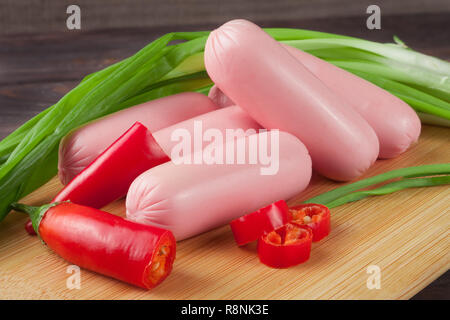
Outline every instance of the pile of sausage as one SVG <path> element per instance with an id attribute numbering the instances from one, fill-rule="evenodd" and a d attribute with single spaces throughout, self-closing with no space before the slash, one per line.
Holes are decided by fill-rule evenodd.
<path id="1" fill-rule="evenodd" d="M 380 88 L 328 63 L 297 49 L 280 44 L 252 22 L 241 20 L 232 20 L 211 33 L 206 44 L 204 56 L 206 70 L 215 84 L 207 97 L 198 93 L 183 93 L 151 101 L 110 115 L 75 130 L 61 141 L 59 156 L 59 177 L 65 185 L 77 176 L 130 127 L 139 120 L 150 132 L 160 148 L 170 157 L 174 147 L 173 130 L 182 129 L 194 135 L 196 121 L 201 121 L 204 130 L 209 128 L 216 129 L 225 134 L 226 129 L 268 129 L 269 136 L 279 128 L 278 172 L 272 175 L 261 175 L 259 166 L 252 164 L 201 164 L 165 162 L 143 172 L 131 183 L 126 196 L 127 218 L 137 222 L 156 226 L 172 231 L 178 241 L 206 231 L 281 199 L 289 199 L 307 187 L 313 170 L 332 180 L 347 181 L 359 178 L 378 158 L 392 158 L 407 150 L 419 137 L 421 126 L 416 113 L 404 102 Z M 237 138 L 248 143 L 253 135 Z M 262 140 L 262 133 L 256 133 L 254 138 Z M 104 188 L 108 189 L 110 181 L 105 181 Z M 208 148 L 205 142 L 200 148 Z"/>

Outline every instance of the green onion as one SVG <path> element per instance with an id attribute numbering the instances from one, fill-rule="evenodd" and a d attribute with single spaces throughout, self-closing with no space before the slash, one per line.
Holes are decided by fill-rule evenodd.
<path id="1" fill-rule="evenodd" d="M 209 31 L 195 32 L 169 33 L 152 42 L 134 55 L 102 70 L 86 76 L 80 83 L 57 103 L 27 122 L 0 142 L 0 220 L 4 218 L 9 210 L 9 205 L 42 185 L 57 173 L 57 158 L 59 141 L 71 130 L 92 120 L 139 103 L 185 91 L 197 91 L 206 94 L 212 84 L 205 71 L 203 60 L 203 50 Z M 450 84 L 448 77 L 450 66 L 448 62 L 413 51 L 397 39 L 397 44 L 383 44 L 345 36 L 308 30 L 271 28 L 265 30 L 277 40 L 304 50 L 346 69 L 382 87 L 410 104 L 427 121 L 439 119 L 449 120 Z M 172 40 L 180 40 L 185 41 L 172 46 Z"/>
<path id="2" fill-rule="evenodd" d="M 446 163 L 444 164 L 436 164 L 426 165 L 397 169 L 358 181 L 329 191 L 304 201 L 304 203 L 316 203 L 326 205 L 332 204 L 336 201 L 341 204 L 347 203 L 341 199 L 350 199 L 346 202 L 353 201 L 353 196 L 357 200 L 356 198 L 366 194 L 362 190 L 358 195 L 353 195 L 353 192 L 397 178 L 408 178 L 423 177 L 441 175 L 446 175 L 450 174 L 450 163 Z M 390 188 L 397 188 L 400 186 L 406 187 L 409 183 L 413 186 L 415 182 L 411 179 L 404 179 L 402 183 L 393 184 L 382 187 L 381 192 L 384 192 Z M 442 180 L 430 180 L 438 184 Z M 374 190 L 371 192 L 378 192 Z"/>
<path id="3" fill-rule="evenodd" d="M 32 127 L 33 128 L 51 109 L 51 107 L 45 110 L 29 120 L 24 124 L 0 142 L 0 165 L 4 163 L 9 157 L 9 156 L 14 149 L 26 135 Z"/>
<path id="4" fill-rule="evenodd" d="M 327 38 L 325 39 L 312 39 L 308 40 L 292 41 L 286 44 L 301 48 L 306 46 L 311 49 L 337 48 L 344 47 L 356 48 L 364 51 L 368 51 L 388 59 L 392 62 L 393 66 L 396 62 L 402 65 L 410 66 L 416 69 L 421 69 L 446 76 L 445 82 L 449 83 L 450 65 L 446 62 L 437 58 L 416 52 L 416 51 L 407 49 L 400 45 L 388 44 L 383 44 L 360 39 Z"/>
<path id="5" fill-rule="evenodd" d="M 58 142 L 71 130 L 85 123 L 120 109 L 120 105 L 156 83 L 183 61 L 186 57 L 203 49 L 205 38 L 203 33 L 184 34 L 170 33 L 156 40 L 132 57 L 122 62 L 86 78 L 75 88 L 66 95 L 43 116 L 34 125 L 23 137 L 0 168 L 0 220 L 8 213 L 10 203 L 21 198 L 46 182 L 57 173 Z M 176 46 L 167 46 L 171 40 L 182 39 L 191 39 Z M 8 144 L 2 141 L 0 148 Z M 176 91 L 184 91 L 184 88 L 177 88 Z M 21 127 L 22 132 L 26 131 L 27 127 Z M 203 41 L 196 41 L 198 35 Z M 9 138 L 8 145 L 14 140 Z M 197 89 L 190 86 L 188 90 Z M 204 87 L 204 82 L 198 88 Z M 108 76 L 104 77 L 105 72 Z"/>
<path id="6" fill-rule="evenodd" d="M 437 116 L 425 113 L 419 112 L 417 112 L 418 115 L 421 120 L 422 123 L 436 126 L 449 127 L 450 129 L 450 120 L 445 119 Z"/>
<path id="7" fill-rule="evenodd" d="M 360 200 L 369 196 L 386 195 L 398 191 L 409 188 L 415 188 L 422 187 L 437 186 L 446 184 L 450 184 L 450 175 L 443 176 L 433 177 L 420 178 L 408 179 L 404 179 L 390 183 L 378 188 L 371 190 L 364 190 L 351 193 L 336 199 L 326 204 L 327 207 L 332 208 L 337 207 L 344 204 L 355 201 Z"/>
<path id="8" fill-rule="evenodd" d="M 412 68 L 408 66 L 403 66 L 399 64 L 396 64 L 397 68 L 392 65 L 380 65 L 375 63 L 371 63 L 354 61 L 333 61 L 332 63 L 339 67 L 349 70 L 362 71 L 378 76 L 385 77 L 389 79 L 408 84 L 416 84 L 425 87 L 445 92 L 450 92 L 450 77 L 435 73 L 425 72 L 418 68 Z"/>

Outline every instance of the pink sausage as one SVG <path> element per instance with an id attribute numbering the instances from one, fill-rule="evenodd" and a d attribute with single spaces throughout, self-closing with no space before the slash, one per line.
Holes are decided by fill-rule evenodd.
<path id="1" fill-rule="evenodd" d="M 421 122 L 417 115 L 411 107 L 400 99 L 383 89 L 336 66 L 296 48 L 283 44 L 283 45 L 291 54 L 335 93 L 348 102 L 350 106 L 362 116 L 370 125 L 375 132 L 378 138 L 380 148 L 378 157 L 384 159 L 395 157 L 407 150 L 413 143 L 417 141 L 421 131 Z M 225 95 L 215 84 L 210 90 L 208 96 L 215 102 L 217 106 L 222 107 L 235 104 L 232 100 Z"/>
<path id="2" fill-rule="evenodd" d="M 139 123 L 134 125 L 118 140 L 110 146 L 78 175 L 72 181 L 72 187 L 64 188 L 52 202 L 61 201 L 58 199 L 69 199 L 79 204 L 100 208 L 115 200 L 124 197 L 134 179 L 147 170 L 170 160 L 172 150 L 178 142 L 173 139 L 172 135 L 178 130 L 182 130 L 192 137 L 198 134 L 201 140 L 210 129 L 215 130 L 224 136 L 232 129 L 237 130 L 230 132 L 236 134 L 236 138 L 255 133 L 261 127 L 240 108 L 236 106 L 232 106 L 203 114 L 152 133 Z M 109 172 L 111 168 L 117 168 L 116 158 L 109 156 L 120 150 L 125 150 L 128 145 L 128 138 L 138 133 L 141 134 L 142 140 L 148 144 L 140 147 L 146 152 L 147 160 L 142 163 L 142 159 L 136 159 L 129 155 L 129 167 L 123 168 L 123 172 L 116 172 L 113 178 Z M 87 190 L 81 190 L 75 186 L 82 184 L 76 182 L 88 182 L 91 190 L 107 190 L 117 179 L 121 188 L 115 188 L 117 192 L 108 192 L 100 196 L 95 193 L 91 193 L 91 197 L 87 198 L 82 194 Z M 181 161 L 189 157 L 193 160 L 192 154 L 195 142 L 193 141 L 181 155 L 174 154 Z M 212 142 L 207 141 L 199 144 L 200 150 L 209 146 Z M 106 179 L 97 179 L 101 175 Z M 201 125 L 201 132 L 197 132 L 199 127 Z"/>
<path id="3" fill-rule="evenodd" d="M 66 184 L 70 181 L 87 166 L 110 145 L 137 121 L 141 122 L 152 132 L 204 113 L 216 110 L 217 106 L 208 98 L 200 93 L 186 92 L 147 102 L 112 114 L 83 126 L 70 133 L 61 141 L 59 149 L 58 175 L 62 183 Z"/>
<path id="4" fill-rule="evenodd" d="M 400 99 L 379 87 L 346 71 L 316 57 L 300 50 L 286 45 L 283 46 L 299 61 L 338 95 L 347 101 L 351 107 L 361 115 L 370 125 L 374 130 L 377 135 L 380 147 L 379 154 L 379 158 L 392 158 L 402 153 L 408 149 L 411 144 L 417 141 L 421 130 L 421 123 L 419 118 L 412 108 Z M 221 100 L 226 99 L 222 97 Z"/>
<path id="5" fill-rule="evenodd" d="M 277 131 L 279 135 L 279 142 L 278 171 L 273 175 L 262 175 L 260 171 L 261 165 L 257 164 L 217 164 L 209 165 L 181 164 L 177 165 L 172 162 L 168 162 L 145 172 L 133 182 L 128 192 L 126 202 L 127 218 L 137 222 L 157 226 L 171 230 L 178 241 L 196 235 L 227 223 L 233 219 L 256 210 L 278 200 L 291 198 L 307 187 L 311 177 L 311 161 L 307 150 L 301 142 L 291 134 Z M 252 136 L 261 139 L 261 134 L 236 139 L 236 143 L 243 138 L 247 146 Z M 246 157 L 249 157 L 249 148 L 246 148 Z M 270 132 L 268 140 L 271 141 L 273 132 Z"/>
<path id="6" fill-rule="evenodd" d="M 189 150 L 194 150 L 195 139 L 200 140 L 198 134 L 202 135 L 210 129 L 217 130 L 225 137 L 227 129 L 240 130 L 236 131 L 237 137 L 244 136 L 255 132 L 262 127 L 250 117 L 247 113 L 237 106 L 232 106 L 206 113 L 184 121 L 158 131 L 153 134 L 154 139 L 156 140 L 163 151 L 173 160 L 175 158 L 183 158 L 186 156 L 192 157 L 191 152 L 184 154 L 180 154 L 172 155 L 172 150 L 179 142 L 181 138 L 177 140 L 173 136 L 176 130 L 182 129 L 192 137 Z M 203 149 L 211 142 L 202 140 L 199 149 Z M 202 132 L 195 132 L 195 130 L 200 131 Z"/>
<path id="7" fill-rule="evenodd" d="M 311 155 L 313 168 L 323 175 L 332 179 L 345 181 L 355 179 L 368 169 L 378 157 L 379 147 L 377 136 L 365 119 L 348 107 L 348 103 L 335 94 L 270 36 L 253 23 L 243 20 L 235 20 L 225 24 L 211 33 L 207 41 L 205 51 L 205 66 L 210 77 L 220 89 L 265 128 L 271 129 L 275 128 L 292 133 L 304 142 Z"/>

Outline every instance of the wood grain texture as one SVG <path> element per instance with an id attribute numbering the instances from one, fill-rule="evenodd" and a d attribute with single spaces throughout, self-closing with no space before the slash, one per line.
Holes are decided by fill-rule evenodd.
<path id="1" fill-rule="evenodd" d="M 383 16 L 395 14 L 435 13 L 450 12 L 450 3 L 446 0 L 379 0 L 375 2 L 371 0 L 279 0 L 275 1 L 269 0 L 124 0 L 79 0 L 75 2 L 71 0 L 2 0 L 0 4 L 0 34 L 64 32 L 70 32 L 66 27 L 66 9 L 69 5 L 76 4 L 81 8 L 81 29 L 88 31 L 108 29 L 172 26 L 189 26 L 201 24 L 220 24 L 237 17 L 249 19 L 256 21 L 274 21 L 297 20 L 365 15 L 367 7 L 372 4 L 379 4 Z"/>
<path id="2" fill-rule="evenodd" d="M 313 246 L 311 258 L 307 263 L 285 270 L 270 269 L 258 261 L 255 245 L 239 248 L 235 245 L 229 226 L 225 226 L 178 243 L 177 256 L 172 274 L 158 287 L 151 291 L 145 291 L 82 269 L 80 290 L 68 290 L 66 286 L 68 263 L 49 250 L 35 237 L 28 236 L 23 229 L 25 216 L 19 213 L 11 213 L 0 226 L 0 294 L 2 298 L 79 299 L 356 299 L 408 299 L 444 272 L 449 269 L 450 187 L 444 186 L 431 188 L 411 189 L 380 197 L 375 197 L 332 209 L 332 231 L 329 237 Z M 395 159 L 378 161 L 365 176 L 370 176 L 396 168 L 422 164 L 450 162 L 450 151 L 448 138 L 450 129 L 425 126 L 419 142 L 404 154 Z M 24 199 L 24 203 L 37 205 L 50 201 L 62 185 L 54 179 L 46 185 Z M 339 185 L 316 175 L 308 189 L 288 203 L 294 205 L 304 199 L 333 188 Z M 381 289 L 369 290 L 366 285 L 368 275 L 366 271 L 369 264 L 381 267 Z M 104 209 L 118 215 L 124 215 L 124 201 L 117 201 Z"/>

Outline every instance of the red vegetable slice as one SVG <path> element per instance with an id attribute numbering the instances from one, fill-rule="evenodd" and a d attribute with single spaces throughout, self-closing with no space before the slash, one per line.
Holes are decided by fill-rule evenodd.
<path id="1" fill-rule="evenodd" d="M 310 227 L 313 233 L 313 237 L 312 241 L 315 242 L 319 241 L 325 237 L 330 233 L 330 212 L 329 208 L 323 205 L 319 204 L 301 204 L 303 205 L 296 206 L 290 209 L 291 219 L 291 223 L 293 223 Z"/>
<path id="2" fill-rule="evenodd" d="M 275 268 L 287 268 L 305 262 L 309 259 L 311 249 L 312 237 L 312 231 L 309 227 L 297 224 L 289 223 L 261 237 L 258 241 L 258 255 L 261 262 L 270 267 Z"/>
<path id="3" fill-rule="evenodd" d="M 288 222 L 290 218 L 289 208 L 284 200 L 280 200 L 256 211 L 231 221 L 230 226 L 237 244 L 241 246 L 257 240 L 261 236 L 277 228 L 282 226 Z"/>

